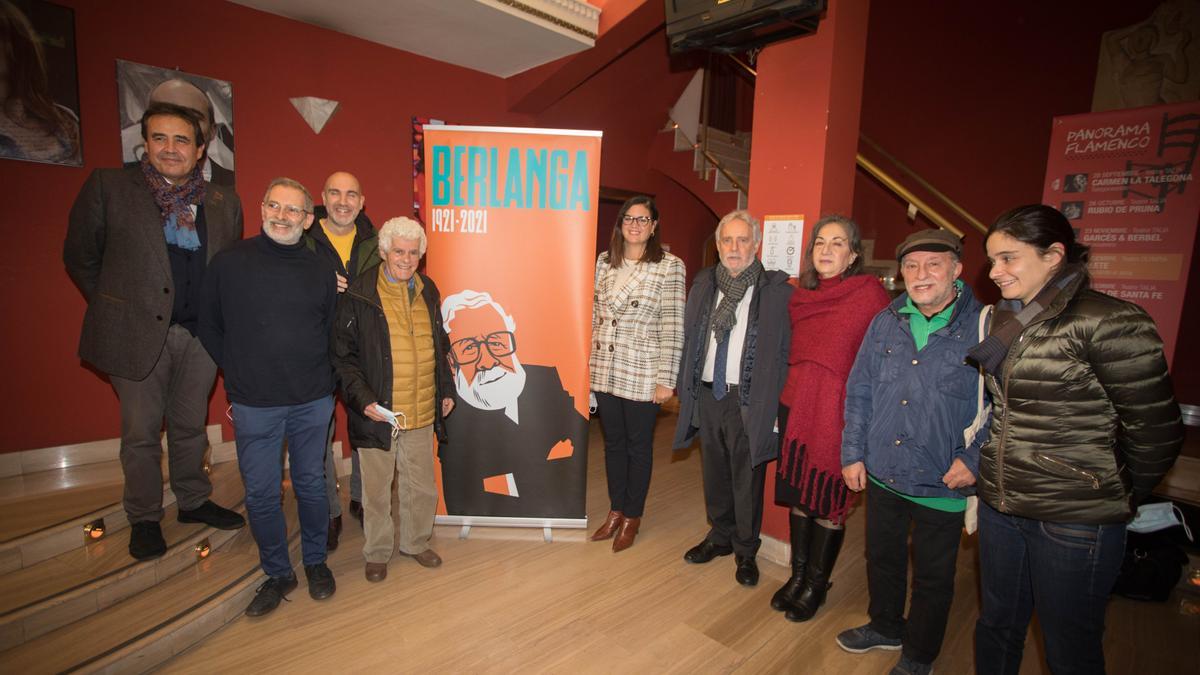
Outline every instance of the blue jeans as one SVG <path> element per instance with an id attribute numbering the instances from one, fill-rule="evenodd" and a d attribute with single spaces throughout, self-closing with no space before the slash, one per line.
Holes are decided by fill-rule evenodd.
<path id="1" fill-rule="evenodd" d="M 238 461 L 246 492 L 245 500 L 251 529 L 259 548 L 261 566 L 266 574 L 273 577 L 287 577 L 293 573 L 288 551 L 286 524 L 281 507 L 282 468 L 279 454 L 286 438 L 290 465 L 290 476 L 296 500 L 301 531 L 303 565 L 313 565 L 325 562 L 329 507 L 325 489 L 324 470 L 325 442 L 333 407 L 333 396 L 326 396 L 308 403 L 288 406 L 260 407 L 232 403 Z"/>
<path id="2" fill-rule="evenodd" d="M 982 503 L 979 507 L 979 549 L 981 572 L 982 604 L 975 634 L 975 657 L 977 674 L 1018 674 L 1028 625 L 1033 609 L 1037 610 L 1044 637 L 1048 665 L 1055 675 L 1070 673 L 1104 673 L 1104 660 L 1102 644 L 1106 604 L 1123 561 L 1126 529 L 1124 523 L 1096 525 L 1048 522 L 1003 514 Z"/>

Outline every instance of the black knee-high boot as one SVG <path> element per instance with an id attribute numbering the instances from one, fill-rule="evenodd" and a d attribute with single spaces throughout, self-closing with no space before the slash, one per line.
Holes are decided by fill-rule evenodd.
<path id="1" fill-rule="evenodd" d="M 791 555 L 791 563 L 792 573 L 790 578 L 773 596 L 770 603 L 772 608 L 779 611 L 785 611 L 791 608 L 799 597 L 804 587 L 806 568 L 812 531 L 812 519 L 803 515 L 798 515 L 793 512 L 789 512 Z"/>
<path id="2" fill-rule="evenodd" d="M 812 618 L 825 600 L 827 591 L 831 585 L 829 578 L 841 548 L 845 533 L 844 528 L 832 529 L 813 523 L 804 587 L 799 596 L 785 615 L 788 620 L 798 622 L 806 621 Z"/>

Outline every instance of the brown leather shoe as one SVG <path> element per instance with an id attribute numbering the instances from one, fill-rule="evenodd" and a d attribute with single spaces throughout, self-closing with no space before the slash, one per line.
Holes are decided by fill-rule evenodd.
<path id="1" fill-rule="evenodd" d="M 368 582 L 380 582 L 387 578 L 387 563 L 381 563 L 367 562 L 365 566 L 365 577 Z"/>
<path id="2" fill-rule="evenodd" d="M 619 526 L 624 519 L 624 515 L 620 511 L 610 511 L 605 521 L 590 537 L 591 541 L 600 541 L 608 539 L 614 536 Z"/>
<path id="3" fill-rule="evenodd" d="M 641 518 L 633 518 L 625 517 L 622 521 L 618 529 L 613 542 L 612 549 L 614 553 L 622 551 L 632 546 L 639 529 Z"/>
<path id="4" fill-rule="evenodd" d="M 442 564 L 442 560 L 438 554 L 431 549 L 427 549 L 417 554 L 413 554 L 401 553 L 404 555 L 413 558 L 422 566 L 428 568 L 436 568 Z"/>

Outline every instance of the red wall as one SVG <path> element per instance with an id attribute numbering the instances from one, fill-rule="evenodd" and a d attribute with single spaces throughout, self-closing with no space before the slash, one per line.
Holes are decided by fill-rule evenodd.
<path id="1" fill-rule="evenodd" d="M 988 225 L 998 214 L 1017 205 L 1040 202 L 1053 116 L 1090 112 L 1102 33 L 1146 19 L 1158 4 L 1158 0 L 1112 0 L 1060 3 L 1031 0 L 996 4 L 923 0 L 915 3 L 874 2 L 871 7 L 861 123 L 862 132 Z M 905 204 L 860 170 L 856 183 L 854 213 L 864 230 L 864 237 L 876 239 L 876 257 L 890 257 L 896 245 L 916 227 L 929 227 L 923 218 L 915 226 L 905 219 Z M 989 302 L 999 298 L 994 286 L 986 277 L 981 232 L 970 230 L 966 239 L 964 278 Z M 1179 349 L 1172 368 L 1180 401 L 1200 404 L 1200 353 Z M 1185 313 L 1178 344 L 1200 339 L 1200 324 Z M 1194 256 L 1186 307 L 1200 300 L 1197 260 Z M 896 174 L 906 186 L 913 182 Z"/>
<path id="2" fill-rule="evenodd" d="M 861 123 L 862 132 L 988 225 L 995 216 L 1016 205 L 1040 202 L 1053 116 L 1090 111 L 1102 32 L 1145 19 L 1157 4 L 1157 0 L 1110 0 L 1062 3 L 1022 0 L 1000 4 L 924 0 L 904 3 L 873 2 L 870 16 Z M 853 208 L 867 238 L 876 237 L 879 256 L 890 256 L 897 244 L 915 227 L 929 227 L 923 220 L 915 226 L 905 221 L 905 204 L 860 171 Z M 967 236 L 964 278 L 992 300 L 996 295 L 985 275 L 980 233 L 974 230 Z M 932 204 L 946 215 L 950 209 Z"/>
<path id="3" fill-rule="evenodd" d="M 352 170 L 362 181 L 368 212 L 376 222 L 411 212 L 410 117 L 428 116 L 458 123 L 604 129 L 605 135 L 601 174 L 603 185 L 661 193 L 673 213 L 692 213 L 686 199 L 661 186 L 648 170 L 645 150 L 664 121 L 664 112 L 686 83 L 688 73 L 670 74 L 663 42 L 649 39 L 537 116 L 508 113 L 506 81 L 218 0 L 166 3 L 137 0 L 118 3 L 57 0 L 75 9 L 85 167 L 79 169 L 11 161 L 0 161 L 0 195 L 10 253 L 0 264 L 0 310 L 7 324 L 0 337 L 0 368 L 10 378 L 0 425 L 0 452 L 118 437 L 118 402 L 108 382 L 82 365 L 75 354 L 84 301 L 63 270 L 61 251 L 69 208 L 86 176 L 93 169 L 120 164 L 114 59 L 124 59 L 232 81 L 235 94 L 238 189 L 247 212 L 246 235 L 254 236 L 261 225 L 256 205 L 269 179 L 287 174 L 317 192 L 331 170 Z M 309 95 L 341 101 L 341 107 L 320 135 L 314 135 L 287 99 Z M 223 421 L 226 401 L 219 381 L 210 406 L 210 422 Z M 669 214 L 672 248 L 689 241 Z M 220 40 L 197 39 L 199 26 L 220 26 Z"/>

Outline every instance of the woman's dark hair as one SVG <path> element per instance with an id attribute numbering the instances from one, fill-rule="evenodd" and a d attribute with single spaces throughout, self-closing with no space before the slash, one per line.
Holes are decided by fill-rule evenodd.
<path id="1" fill-rule="evenodd" d="M 1038 204 L 1017 207 L 1000 215 L 989 228 L 984 238 L 985 254 L 987 241 L 993 233 L 1002 233 L 1036 248 L 1040 254 L 1045 254 L 1052 244 L 1061 243 L 1066 251 L 1065 261 L 1069 263 L 1087 263 L 1090 248 L 1077 242 L 1075 232 L 1068 219 L 1058 210 L 1048 206 Z"/>
<path id="2" fill-rule="evenodd" d="M 838 214 L 827 214 L 817 221 L 811 231 L 805 251 L 803 268 L 799 276 L 799 285 L 803 288 L 810 290 L 816 289 L 819 285 L 819 276 L 813 264 L 813 252 L 815 248 L 815 241 L 822 228 L 826 225 L 832 223 L 840 224 L 846 232 L 849 248 L 855 255 L 854 259 L 842 274 L 843 278 L 863 274 L 863 248 L 859 227 L 855 221 L 848 217 Z"/>
<path id="3" fill-rule="evenodd" d="M 624 263 L 624 241 L 622 230 L 623 219 L 629 209 L 636 205 L 642 205 L 648 209 L 652 220 L 653 229 L 639 262 L 645 262 L 658 263 L 664 258 L 664 251 L 661 244 L 658 224 L 659 214 L 653 198 L 645 195 L 637 195 L 626 200 L 620 210 L 613 228 L 609 251 L 609 265 L 613 268 L 620 268 Z"/>

